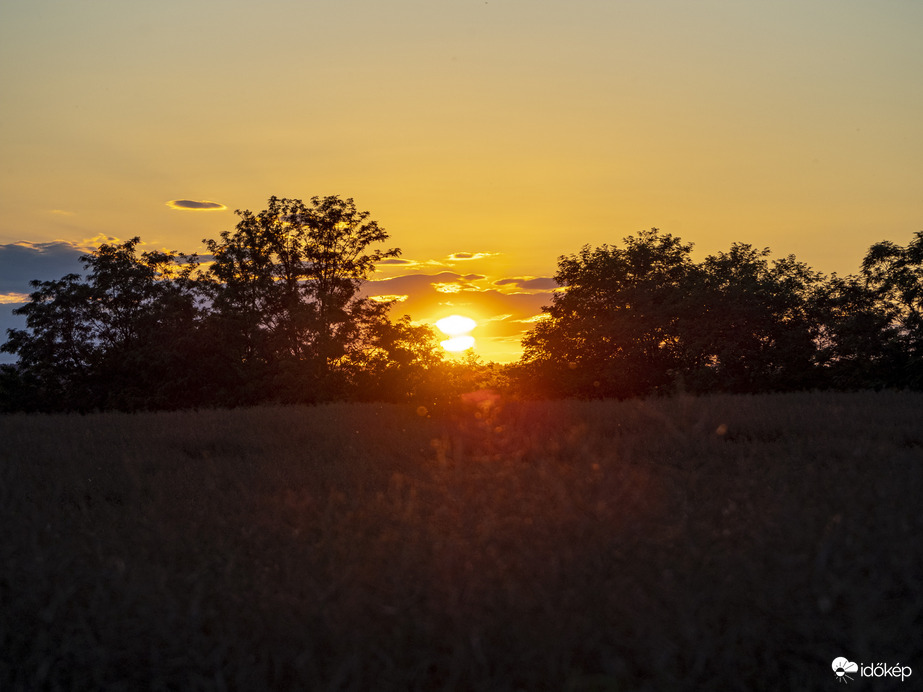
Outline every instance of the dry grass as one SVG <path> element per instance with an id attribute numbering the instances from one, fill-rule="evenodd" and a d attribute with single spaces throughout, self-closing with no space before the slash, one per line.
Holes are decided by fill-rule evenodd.
<path id="1" fill-rule="evenodd" d="M 872 393 L 689 398 L 618 402 L 519 403 L 432 421 L 400 406 L 360 405 L 94 416 L 7 416 L 0 419 L 0 689 L 5 690 L 721 690 L 829 689 L 835 682 L 830 664 L 834 657 L 908 664 L 923 676 L 923 552 L 918 502 L 923 490 L 923 395 Z"/>

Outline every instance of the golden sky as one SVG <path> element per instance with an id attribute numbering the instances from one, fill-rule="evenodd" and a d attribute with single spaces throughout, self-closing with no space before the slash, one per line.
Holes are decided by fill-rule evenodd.
<path id="1" fill-rule="evenodd" d="M 262 209 L 269 195 L 303 198 L 333 194 L 353 198 L 388 230 L 406 263 L 390 265 L 371 289 L 408 297 L 402 304 L 415 319 L 431 320 L 464 310 L 482 322 L 473 333 L 485 357 L 514 358 L 518 333 L 547 297 L 558 256 L 655 226 L 696 244 L 697 258 L 740 241 L 796 256 L 822 272 L 853 273 L 870 244 L 887 238 L 904 245 L 923 224 L 923 7 L 919 0 L 487 0 L 220 0 L 129 2 L 122 0 L 6 0 L 0 7 L 0 256 L 45 255 L 104 236 L 125 239 L 139 234 L 148 245 L 196 252 L 203 239 L 235 225 L 234 208 Z M 174 200 L 217 203 L 224 211 L 169 207 Z M 18 291 L 0 276 L 0 296 Z"/>

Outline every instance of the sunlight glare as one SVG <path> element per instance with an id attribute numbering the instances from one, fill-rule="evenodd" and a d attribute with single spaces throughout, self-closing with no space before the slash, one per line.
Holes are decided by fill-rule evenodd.
<path id="1" fill-rule="evenodd" d="M 444 341 L 440 342 L 442 347 L 447 351 L 452 352 L 461 352 L 473 348 L 475 345 L 475 338 L 469 335 L 464 335 L 460 336 L 456 336 Z"/>
<path id="2" fill-rule="evenodd" d="M 436 322 L 437 328 L 447 335 L 455 337 L 460 336 L 469 332 L 476 327 L 476 322 L 470 318 L 457 315 L 451 315 Z"/>

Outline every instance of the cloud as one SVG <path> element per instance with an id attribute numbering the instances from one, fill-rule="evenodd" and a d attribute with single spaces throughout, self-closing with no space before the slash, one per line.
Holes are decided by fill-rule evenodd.
<path id="1" fill-rule="evenodd" d="M 68 273 L 81 273 L 83 269 L 78 259 L 88 251 L 80 244 L 61 241 L 38 243 L 23 242 L 7 244 L 0 244 L 0 294 L 30 293 L 30 281 L 35 280 L 46 281 L 60 278 Z"/>
<path id="2" fill-rule="evenodd" d="M 409 296 L 405 294 L 401 295 L 395 294 L 388 294 L 384 295 L 373 295 L 369 297 L 373 301 L 382 303 L 391 302 L 396 302 L 398 303 L 406 301 L 409 297 Z"/>
<path id="3" fill-rule="evenodd" d="M 7 342 L 7 329 L 21 329 L 26 326 L 25 317 L 20 315 L 13 315 L 13 310 L 29 301 L 30 281 L 35 280 L 44 281 L 58 279 L 69 273 L 82 273 L 83 269 L 78 259 L 88 251 L 84 243 L 73 243 L 62 241 L 40 243 L 22 242 L 7 244 L 0 244 L 0 343 Z M 11 354 L 1 353 L 0 363 L 11 363 L 17 359 Z"/>
<path id="4" fill-rule="evenodd" d="M 443 293 L 459 293 L 462 289 L 462 285 L 456 282 L 452 282 L 442 283 L 438 282 L 432 284 L 436 291 Z"/>
<path id="5" fill-rule="evenodd" d="M 484 275 L 472 274 L 461 276 L 453 274 L 455 280 L 434 282 L 432 285 L 439 293 L 458 293 L 464 291 L 478 292 L 488 289 L 479 287 L 473 282 L 482 280 L 486 278 Z"/>
<path id="6" fill-rule="evenodd" d="M 465 252 L 457 252 L 449 255 L 447 260 L 454 261 L 467 261 L 481 259 L 497 255 L 500 253 L 482 252 L 475 253 Z"/>
<path id="7" fill-rule="evenodd" d="M 173 200 L 165 203 L 169 207 L 178 210 L 202 210 L 206 211 L 213 210 L 225 210 L 228 208 L 223 204 L 210 201 L 198 201 L 181 199 L 183 200 Z"/>
<path id="8" fill-rule="evenodd" d="M 388 258 L 376 262 L 375 271 L 376 276 L 383 278 L 393 277 L 395 273 L 403 274 L 411 270 L 429 270 L 445 268 L 448 264 L 434 260 L 416 260 L 404 258 Z"/>
<path id="9" fill-rule="evenodd" d="M 549 318 L 550 317 L 548 313 L 542 312 L 544 313 L 537 314 L 525 319 L 514 320 L 525 324 L 533 324 Z"/>
<path id="10" fill-rule="evenodd" d="M 525 277 L 511 277 L 495 281 L 492 285 L 508 287 L 522 291 L 541 292 L 549 292 L 557 288 L 557 284 L 553 278 L 547 277 L 535 277 L 527 276 Z"/>

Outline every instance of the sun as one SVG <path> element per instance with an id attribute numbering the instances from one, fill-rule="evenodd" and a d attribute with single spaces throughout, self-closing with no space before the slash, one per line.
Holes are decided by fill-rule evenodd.
<path id="1" fill-rule="evenodd" d="M 478 324 L 472 319 L 458 315 L 452 315 L 436 321 L 437 328 L 445 334 L 451 336 L 459 336 L 467 333 L 474 329 Z"/>
<path id="2" fill-rule="evenodd" d="M 439 330 L 450 337 L 450 338 L 441 342 L 442 347 L 447 351 L 452 352 L 462 352 L 475 347 L 475 339 L 467 333 L 472 330 L 478 325 L 473 319 L 458 315 L 452 315 L 436 321 L 436 325 Z"/>

